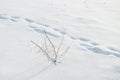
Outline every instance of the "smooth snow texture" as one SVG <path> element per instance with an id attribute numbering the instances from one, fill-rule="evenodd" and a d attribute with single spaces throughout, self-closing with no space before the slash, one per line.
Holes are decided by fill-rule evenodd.
<path id="1" fill-rule="evenodd" d="M 120 22 L 119 24 L 120 18 L 120 1 L 118 0 L 61 0 L 7 0 L 0 0 L 0 80 L 120 80 L 120 48 L 119 44 L 120 40 L 119 35 L 120 37 Z M 35 45 L 31 43 L 31 40 L 34 41 L 40 45 L 43 45 L 44 41 L 44 29 L 50 38 L 54 43 L 56 47 L 59 45 L 62 36 L 64 35 L 64 41 L 61 50 L 62 53 L 68 45 L 73 41 L 72 45 L 68 51 L 65 56 L 60 57 L 57 65 L 52 64 L 46 57 Z"/>

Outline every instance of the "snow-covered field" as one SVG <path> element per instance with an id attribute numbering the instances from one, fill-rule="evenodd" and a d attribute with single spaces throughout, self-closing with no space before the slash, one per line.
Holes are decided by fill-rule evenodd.
<path id="1" fill-rule="evenodd" d="M 120 24 L 120 0 L 0 0 L 0 80 L 120 80 Z M 59 62 L 55 65 L 48 61 L 46 57 L 42 52 L 38 52 L 38 48 L 33 44 L 32 45 L 31 40 L 41 45 L 43 44 L 44 40 L 44 29 L 50 38 L 54 43 L 56 48 L 59 44 L 62 36 L 64 35 L 64 41 L 60 52 L 63 52 L 68 45 L 72 42 L 72 44 L 66 55 L 61 58 Z"/>

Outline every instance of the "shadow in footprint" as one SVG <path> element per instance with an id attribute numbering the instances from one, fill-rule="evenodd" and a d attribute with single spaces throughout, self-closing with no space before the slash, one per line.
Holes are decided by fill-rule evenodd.
<path id="1" fill-rule="evenodd" d="M 50 25 L 43 23 L 39 23 L 41 22 L 35 24 L 41 25 L 45 27 L 50 27 Z"/>
<path id="2" fill-rule="evenodd" d="M 82 41 L 86 41 L 84 42 L 91 41 L 85 38 L 78 38 Z"/>
<path id="3" fill-rule="evenodd" d="M 110 47 L 107 49 L 111 49 L 109 50 L 114 51 L 120 53 L 120 50 L 115 49 L 115 48 Z"/>
<path id="4" fill-rule="evenodd" d="M 39 33 L 42 33 L 43 35 L 44 32 L 45 31 L 40 29 L 34 28 L 34 32 L 35 31 Z"/>
<path id="5" fill-rule="evenodd" d="M 61 37 L 59 36 L 54 34 L 47 31 L 46 32 L 47 34 L 54 37 Z"/>
<path id="6" fill-rule="evenodd" d="M 11 18 L 17 19 L 21 18 L 18 16 L 11 16 Z"/>
<path id="7" fill-rule="evenodd" d="M 40 29 L 34 26 L 29 25 L 29 27 L 33 29 L 35 31 L 39 33 L 42 33 L 43 35 L 44 31 L 43 29 Z"/>
<path id="8" fill-rule="evenodd" d="M 79 44 L 85 47 L 89 47 L 89 48 L 93 46 L 86 44 Z"/>
<path id="9" fill-rule="evenodd" d="M 0 15 L 0 19 L 9 19 L 7 17 L 1 16 Z"/>
<path id="10" fill-rule="evenodd" d="M 112 52 L 106 51 L 101 49 L 97 47 L 93 47 L 91 48 L 86 48 L 89 50 L 95 53 L 100 54 L 107 55 L 114 54 Z"/>
<path id="11" fill-rule="evenodd" d="M 54 30 L 59 32 L 63 35 L 66 34 L 65 31 L 63 31 L 58 29 L 54 29 Z"/>
<path id="12" fill-rule="evenodd" d="M 120 54 L 116 53 L 115 53 L 101 49 L 97 47 L 92 47 L 90 48 L 91 47 L 87 48 L 89 50 L 95 53 L 99 54 L 108 55 L 112 55 L 116 57 L 119 57 L 120 59 Z"/>
<path id="13" fill-rule="evenodd" d="M 34 29 L 35 31 L 43 34 L 45 33 L 44 30 L 40 29 L 36 29 L 38 28 Z M 47 34 L 54 37 L 60 37 L 56 35 L 47 31 L 46 32 Z"/>
<path id="14" fill-rule="evenodd" d="M 70 38 L 74 40 L 78 40 L 80 39 L 69 35 Z"/>
<path id="15" fill-rule="evenodd" d="M 120 54 L 114 53 L 113 55 L 120 58 Z"/>
<path id="16" fill-rule="evenodd" d="M 13 19 L 9 19 L 13 22 L 17 22 L 17 20 Z"/>
<path id="17" fill-rule="evenodd" d="M 93 42 L 89 42 L 94 46 L 96 46 L 100 44 Z"/>
<path id="18" fill-rule="evenodd" d="M 39 33 L 40 33 L 44 34 L 44 32 L 45 34 L 44 29 L 40 29 L 34 26 L 29 25 L 29 27 L 33 29 L 35 31 Z M 47 34 L 54 37 L 61 37 L 59 36 L 54 34 L 47 31 L 46 32 Z"/>
<path id="19" fill-rule="evenodd" d="M 29 25 L 30 28 L 34 29 L 38 28 L 37 27 Z"/>
<path id="20" fill-rule="evenodd" d="M 69 35 L 70 38 L 74 40 L 79 40 L 84 42 L 88 42 L 89 40 L 88 39 L 76 37 Z"/>
<path id="21" fill-rule="evenodd" d="M 27 18 L 25 19 L 24 20 L 30 23 L 34 23 L 34 21 L 30 19 Z"/>

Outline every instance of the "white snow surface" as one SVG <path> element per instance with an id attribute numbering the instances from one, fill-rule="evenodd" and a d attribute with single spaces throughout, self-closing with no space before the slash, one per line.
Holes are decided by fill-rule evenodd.
<path id="1" fill-rule="evenodd" d="M 120 30 L 120 0 L 0 0 L 0 80 L 120 80 Z M 31 40 L 39 44 L 43 44 L 44 30 L 45 30 L 50 38 L 54 43 L 56 48 L 59 43 L 62 36 L 64 35 L 64 42 L 61 49 L 61 53 L 72 41 L 72 44 L 66 55 L 61 58 L 57 65 L 51 64 L 51 63 L 42 52 L 38 52 L 38 48 L 33 44 L 32 45 Z"/>

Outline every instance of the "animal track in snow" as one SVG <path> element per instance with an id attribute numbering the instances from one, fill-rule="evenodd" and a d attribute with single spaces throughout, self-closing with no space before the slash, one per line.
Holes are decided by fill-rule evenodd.
<path id="1" fill-rule="evenodd" d="M 109 50 L 104 49 L 100 47 L 99 48 L 99 44 L 91 41 L 90 40 L 86 41 L 82 40 L 83 41 L 86 43 L 79 44 L 83 46 L 88 50 L 93 52 L 93 53 L 105 55 L 112 55 L 116 57 L 120 58 L 120 54 L 119 50 L 112 48 L 106 48 Z M 101 46 L 101 45 L 100 44 L 100 46 Z M 113 53 L 113 51 L 114 51 L 114 52 Z"/>
<path id="2" fill-rule="evenodd" d="M 52 28 L 51 25 L 39 22 L 33 20 L 28 18 L 24 18 L 17 16 L 12 16 L 4 15 L 0 15 L 0 20 L 9 20 L 13 22 L 19 22 L 17 21 L 24 23 L 28 25 L 28 28 L 30 28 L 36 32 L 41 33 L 43 34 L 45 29 L 47 29 L 48 29 L 48 30 L 46 30 L 46 31 L 48 35 L 58 38 L 56 37 L 60 37 L 60 36 L 50 31 L 49 30 L 48 28 L 50 28 L 52 31 L 57 32 L 62 35 L 64 35 L 64 34 L 69 36 L 72 40 L 78 40 L 83 43 L 79 44 L 83 46 L 88 50 L 91 51 L 97 54 L 108 55 L 112 55 L 120 58 L 120 50 L 110 47 L 108 47 L 108 50 L 103 49 L 98 46 L 101 45 L 88 39 L 83 37 L 75 37 L 68 34 L 61 30 L 56 28 Z M 28 23 L 23 22 L 25 21 Z M 41 24 L 42 27 L 40 27 Z M 37 25 L 39 26 L 34 26 Z"/>

